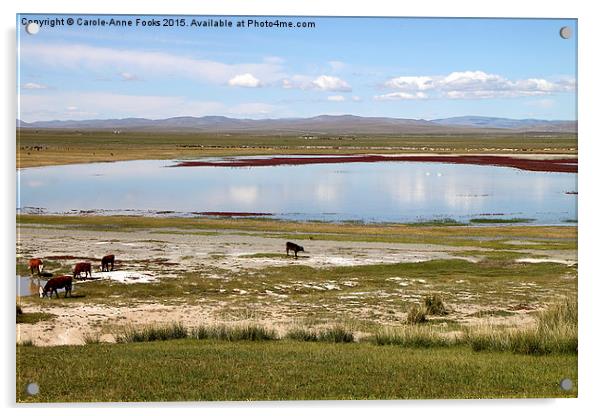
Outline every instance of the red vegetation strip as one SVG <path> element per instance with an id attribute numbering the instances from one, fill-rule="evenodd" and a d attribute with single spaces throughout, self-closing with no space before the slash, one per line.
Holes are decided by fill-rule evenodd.
<path id="1" fill-rule="evenodd" d="M 243 217 L 260 216 L 270 216 L 274 214 L 268 213 L 264 213 L 242 212 L 193 212 L 192 214 L 198 215 L 213 216 L 228 216 L 232 217 L 237 216 Z"/>
<path id="2" fill-rule="evenodd" d="M 399 161 L 410 162 L 435 162 L 461 164 L 488 165 L 510 167 L 531 171 L 560 172 L 577 173 L 577 158 L 552 159 L 542 160 L 518 158 L 503 156 L 479 156 L 475 155 L 461 156 L 393 156 L 371 155 L 362 155 L 360 156 L 336 156 L 314 157 L 293 157 L 251 158 L 208 162 L 198 161 L 186 161 L 180 162 L 174 167 L 192 167 L 196 166 L 219 167 L 243 167 L 318 164 L 334 163 L 381 162 Z M 229 215 L 241 213 L 202 213 L 206 215 Z"/>

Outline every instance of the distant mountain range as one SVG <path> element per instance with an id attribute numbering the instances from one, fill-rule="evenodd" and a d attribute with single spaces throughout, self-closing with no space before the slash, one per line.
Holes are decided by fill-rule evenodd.
<path id="1" fill-rule="evenodd" d="M 255 119 L 241 119 L 218 116 L 190 117 L 176 117 L 156 120 L 141 118 L 134 118 L 95 120 L 68 120 L 40 121 L 28 123 L 17 119 L 17 127 L 39 129 L 113 130 L 126 131 L 171 131 L 221 133 L 258 133 L 315 135 L 326 134 L 421 134 L 520 132 L 560 132 L 575 133 L 577 129 L 577 121 L 542 120 L 534 119 L 514 119 L 473 116 L 456 117 L 432 120 L 379 117 L 365 117 L 350 115 L 322 115 L 308 118 Z"/>

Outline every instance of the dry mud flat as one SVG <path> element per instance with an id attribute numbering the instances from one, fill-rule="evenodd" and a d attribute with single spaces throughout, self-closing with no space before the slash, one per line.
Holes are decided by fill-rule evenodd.
<path id="1" fill-rule="evenodd" d="M 18 262 L 33 257 L 51 259 L 65 269 L 82 260 L 93 261 L 93 278 L 101 278 L 101 284 L 120 285 L 114 302 L 66 302 L 54 299 L 41 302 L 23 296 L 21 303 L 27 312 L 42 312 L 56 315 L 53 319 L 31 324 L 17 324 L 17 341 L 31 340 L 37 345 L 83 344 L 86 335 L 100 334 L 100 341 L 114 341 L 115 331 L 127 325 L 181 322 L 188 326 L 211 323 L 230 323 L 250 321 L 273 327 L 282 332 L 306 318 L 308 306 L 299 304 L 294 295 L 299 290 L 320 294 L 339 293 L 337 305 L 324 303 L 310 306 L 333 313 L 347 312 L 361 319 L 384 323 L 382 316 L 374 314 L 377 308 L 384 308 L 393 298 L 415 300 L 432 285 L 422 279 L 408 279 L 402 276 L 389 278 L 387 283 L 395 286 L 393 290 L 363 291 L 355 278 L 339 281 L 324 281 L 313 279 L 264 287 L 261 291 L 245 286 L 223 289 L 223 297 L 199 298 L 191 302 L 177 296 L 164 298 L 159 302 L 127 297 L 130 285 L 156 285 L 193 273 L 216 281 L 227 280 L 239 273 L 260 281 L 262 270 L 274 266 L 309 266 L 317 270 L 341 266 L 350 266 L 423 262 L 438 259 L 458 259 L 475 264 L 487 250 L 476 247 L 461 247 L 445 245 L 303 240 L 298 241 L 308 250 L 297 259 L 285 256 L 285 240 L 254 235 L 242 235 L 232 231 L 196 234 L 164 229 L 126 232 L 70 230 L 35 227 L 20 227 L 17 248 Z M 474 304 L 474 294 L 467 289 L 465 280 L 457 280 L 454 295 L 460 300 L 449 319 L 459 319 L 465 324 L 484 321 L 474 314 L 488 308 Z M 488 321 L 497 324 L 525 325 L 532 322 L 532 307 L 518 310 L 510 316 L 489 316 Z M 553 255 L 549 260 L 571 266 L 576 262 L 576 251 L 567 250 L 546 254 Z M 100 258 L 108 252 L 117 255 L 116 272 L 100 273 Z M 529 251 L 527 243 L 521 260 L 527 263 L 543 261 L 538 250 Z M 74 294 L 85 292 L 90 281 L 77 281 L 74 287 Z M 517 283 L 516 291 L 537 291 L 543 288 Z M 386 319 L 400 321 L 404 315 L 392 311 Z M 231 314 L 233 304 L 244 313 Z M 247 317 L 244 312 L 247 303 L 251 307 Z M 566 279 L 574 279 L 569 272 Z"/>

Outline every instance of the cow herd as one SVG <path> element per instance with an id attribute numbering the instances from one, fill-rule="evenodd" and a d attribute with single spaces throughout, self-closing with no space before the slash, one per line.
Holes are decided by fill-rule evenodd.
<path id="1" fill-rule="evenodd" d="M 32 275 L 36 274 L 39 276 L 50 277 L 44 287 L 39 287 L 39 294 L 41 298 L 47 297 L 51 298 L 53 293 L 58 297 L 58 289 L 65 289 L 65 297 L 70 296 L 73 282 L 76 278 L 85 279 L 92 276 L 92 264 L 89 262 L 79 262 L 74 265 L 73 271 L 73 275 L 65 275 L 52 277 L 52 273 L 43 272 L 43 260 L 39 258 L 31 258 L 27 264 Z M 108 254 L 101 258 L 101 272 L 113 271 L 115 263 L 115 254 Z M 298 252 L 304 252 L 304 248 L 297 244 L 290 242 L 286 242 L 286 252 L 288 257 L 290 251 L 294 253 L 295 258 L 298 258 Z"/>
<path id="2" fill-rule="evenodd" d="M 43 268 L 44 264 L 42 259 L 38 258 L 29 259 L 28 266 L 32 275 L 36 274 L 43 277 L 51 277 L 44 286 L 39 288 L 39 294 L 41 298 L 48 296 L 51 298 L 54 292 L 58 298 L 58 289 L 65 289 L 65 297 L 70 296 L 74 278 L 86 279 L 92 276 L 92 264 L 89 262 L 79 262 L 74 265 L 73 271 L 73 275 L 65 275 L 52 277 L 52 273 L 43 272 Z M 115 254 L 107 254 L 101 260 L 101 271 L 113 271 L 115 262 Z"/>

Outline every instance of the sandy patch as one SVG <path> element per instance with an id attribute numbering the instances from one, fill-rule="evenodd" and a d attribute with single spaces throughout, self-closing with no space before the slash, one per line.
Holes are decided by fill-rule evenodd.
<path id="1" fill-rule="evenodd" d="M 96 272 L 94 276 L 95 278 L 99 278 L 102 280 L 108 280 L 115 281 L 126 284 L 137 283 L 151 283 L 157 281 L 156 277 L 149 274 L 145 274 L 132 271 L 127 271 L 119 270 L 121 271 L 100 272 Z"/>
<path id="2" fill-rule="evenodd" d="M 553 263 L 564 264 L 568 266 L 572 266 L 576 264 L 577 262 L 573 260 L 560 259 L 556 258 L 521 258 L 514 260 L 518 263 Z"/>

